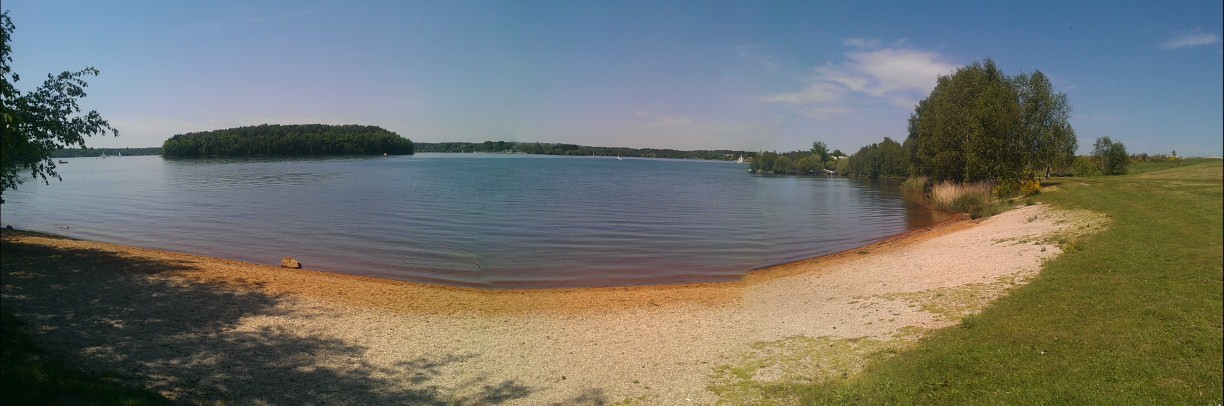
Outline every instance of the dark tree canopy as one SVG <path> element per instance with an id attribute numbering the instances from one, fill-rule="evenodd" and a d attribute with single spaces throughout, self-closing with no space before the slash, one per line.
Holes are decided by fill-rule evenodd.
<path id="1" fill-rule="evenodd" d="M 163 143 L 163 154 L 168 157 L 284 155 L 380 155 L 384 154 L 399 155 L 414 153 L 414 144 L 409 140 L 389 131 L 376 126 L 307 124 L 303 125 L 263 125 L 174 135 Z"/>
<path id="2" fill-rule="evenodd" d="M 988 180 L 993 181 L 1018 182 L 1038 171 L 1069 165 L 1077 147 L 1074 131 L 1068 122 L 1070 107 L 1064 94 L 1055 94 L 1048 79 L 1039 71 L 1031 75 L 1007 76 L 989 58 L 982 62 L 961 68 L 951 75 L 939 77 L 935 88 L 927 98 L 919 102 L 909 121 L 906 151 L 910 153 L 909 166 L 914 175 L 927 175 L 936 180 L 967 182 Z"/>
<path id="3" fill-rule="evenodd" d="M 0 31 L 3 45 L 0 57 L 0 111 L 2 117 L 0 140 L 0 166 L 2 173 L 0 180 L 0 194 L 24 182 L 18 172 L 29 170 L 32 177 L 49 184 L 49 178 L 59 179 L 54 161 L 50 159 L 51 153 L 62 148 L 85 147 L 85 137 L 109 132 L 116 136 L 120 135 L 97 111 L 92 110 L 82 115 L 78 100 L 86 96 L 84 90 L 88 84 L 83 77 L 99 75 L 99 70 L 90 67 L 74 72 L 65 71 L 57 75 L 48 74 L 46 81 L 34 91 L 24 94 L 15 87 L 20 78 L 18 74 L 11 71 L 12 60 L 10 42 L 14 27 L 6 10 L 0 16 Z"/>
<path id="4" fill-rule="evenodd" d="M 875 178 L 883 177 L 888 178 L 894 178 L 903 177 L 907 174 L 906 161 L 902 145 L 887 137 L 881 143 L 864 146 L 856 153 L 849 158 L 846 166 L 845 174 Z"/>

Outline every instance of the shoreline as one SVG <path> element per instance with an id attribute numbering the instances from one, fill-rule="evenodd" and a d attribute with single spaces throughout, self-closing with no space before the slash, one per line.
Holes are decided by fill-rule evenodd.
<path id="1" fill-rule="evenodd" d="M 220 400 L 278 403 L 605 403 L 638 398 L 643 403 L 715 403 L 720 397 L 711 389 L 727 379 L 726 369 L 778 351 L 793 351 L 788 343 L 825 342 L 859 348 L 865 343 L 911 343 L 919 333 L 951 325 L 1036 275 L 1042 263 L 1060 252 L 1048 237 L 1080 226 L 1072 215 L 1040 206 L 1023 207 L 983 220 L 957 220 L 897 236 L 861 248 L 756 271 L 735 282 L 598 288 L 495 290 L 428 285 L 368 277 L 285 268 L 81 240 L 4 231 L 3 309 L 32 324 L 34 340 L 90 371 L 123 371 L 127 379 L 179 401 L 198 403 Z M 850 351 L 838 357 L 850 357 L 848 374 L 865 365 L 871 353 Z M 766 383 L 787 376 L 781 372 L 760 372 L 745 379 Z"/>
<path id="2" fill-rule="evenodd" d="M 83 239 L 52 233 L 14 229 L 1 230 L 6 241 L 14 236 L 73 241 L 98 249 L 152 254 L 157 256 L 188 258 L 193 262 L 218 264 L 276 274 L 268 287 L 275 293 L 301 293 L 300 289 L 286 288 L 281 284 L 302 284 L 306 278 L 316 281 L 310 285 L 356 283 L 382 287 L 390 287 L 412 292 L 414 296 L 432 298 L 427 301 L 417 301 L 408 306 L 404 302 L 391 307 L 399 311 L 435 312 L 433 307 L 446 305 L 453 306 L 461 302 L 482 304 L 487 311 L 509 312 L 546 311 L 560 304 L 572 311 L 603 309 L 610 304 L 629 306 L 682 302 L 712 305 L 725 304 L 727 295 L 751 286 L 776 279 L 812 271 L 814 267 L 845 261 L 852 261 L 861 256 L 860 252 L 877 252 L 896 248 L 972 227 L 976 221 L 963 216 L 950 216 L 948 220 L 936 224 L 894 235 L 870 244 L 830 254 L 752 270 L 733 281 L 616 286 L 502 289 L 444 285 L 310 269 L 293 269 L 270 265 L 155 248 L 150 248 Z M 310 295 L 359 306 L 388 307 L 385 297 L 350 294 L 346 291 L 315 290 Z M 237 289 L 248 289 L 246 285 L 228 283 L 226 279 L 241 279 L 252 275 L 220 275 L 208 273 L 197 277 L 201 281 L 226 283 Z M 567 300 L 584 296 L 583 300 Z M 503 303 L 490 303 L 495 300 Z"/>
<path id="3" fill-rule="evenodd" d="M 476 293 L 511 292 L 523 291 L 527 292 L 552 293 L 575 291 L 663 288 L 749 283 L 767 278 L 790 274 L 799 267 L 815 265 L 823 261 L 837 260 L 865 250 L 874 251 L 913 241 L 931 238 L 971 226 L 973 221 L 963 214 L 945 213 L 947 218 L 934 224 L 888 236 L 869 244 L 827 254 L 752 269 L 740 275 L 738 279 L 727 281 L 703 282 L 658 283 L 638 285 L 574 287 L 512 288 L 480 287 L 421 282 L 367 275 L 306 268 L 290 269 L 274 265 L 159 248 L 85 239 L 49 232 L 9 228 L 0 228 L 5 237 L 12 234 L 95 243 L 118 248 L 158 252 L 187 256 L 216 261 L 225 261 L 252 266 L 265 267 L 283 271 L 307 271 L 322 275 L 354 277 L 403 284 L 425 288 L 451 289 Z"/>

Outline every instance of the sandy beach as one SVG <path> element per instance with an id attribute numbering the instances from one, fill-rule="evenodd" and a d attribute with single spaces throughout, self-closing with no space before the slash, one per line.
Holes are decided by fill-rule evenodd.
<path id="1" fill-rule="evenodd" d="M 828 375 L 852 374 L 884 350 L 900 350 L 926 332 L 954 324 L 1037 274 L 1043 262 L 1059 254 L 1056 236 L 1101 228 L 1102 221 L 1089 214 L 1058 211 L 1039 205 L 1015 209 L 982 221 L 959 220 L 839 254 L 758 271 L 732 283 L 594 289 L 490 291 L 443 287 L 277 267 L 21 232 L 4 231 L 2 308 L 21 319 L 39 344 L 87 371 L 110 371 L 184 403 L 285 404 L 314 403 L 339 404 L 682 404 L 751 403 L 753 386 L 769 382 L 818 380 Z"/>

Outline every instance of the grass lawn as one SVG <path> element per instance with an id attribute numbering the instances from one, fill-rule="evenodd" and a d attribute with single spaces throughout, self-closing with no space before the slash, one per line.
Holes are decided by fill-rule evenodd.
<path id="1" fill-rule="evenodd" d="M 813 386 L 795 386 L 781 389 L 795 392 L 805 403 L 922 404 L 1221 404 L 1224 390 L 1224 248 L 1222 194 L 1224 167 L 1221 160 L 1191 160 L 1134 165 L 1126 176 L 1054 179 L 1060 190 L 1040 195 L 1037 200 L 1059 208 L 1086 209 L 1106 214 L 1112 220 L 1106 232 L 1063 243 L 1066 253 L 1048 264 L 1039 277 L 988 308 L 982 314 L 965 319 L 961 325 L 935 333 L 912 350 L 871 365 L 862 375 Z"/>

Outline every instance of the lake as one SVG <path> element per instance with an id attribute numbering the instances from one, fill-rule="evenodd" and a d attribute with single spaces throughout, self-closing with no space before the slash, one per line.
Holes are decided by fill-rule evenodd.
<path id="1" fill-rule="evenodd" d="M 683 160 L 484 154 L 418 154 L 414 156 L 333 158 L 166 159 L 153 157 L 70 158 L 58 167 L 63 180 L 46 185 L 32 180 L 5 194 L 2 224 L 78 238 L 163 249 L 273 265 L 290 255 L 310 269 L 442 285 L 501 289 L 615 286 L 732 281 L 755 269 L 848 250 L 945 220 L 946 216 L 905 197 L 896 182 L 832 177 L 763 176 L 748 173 L 743 164 Z"/>

